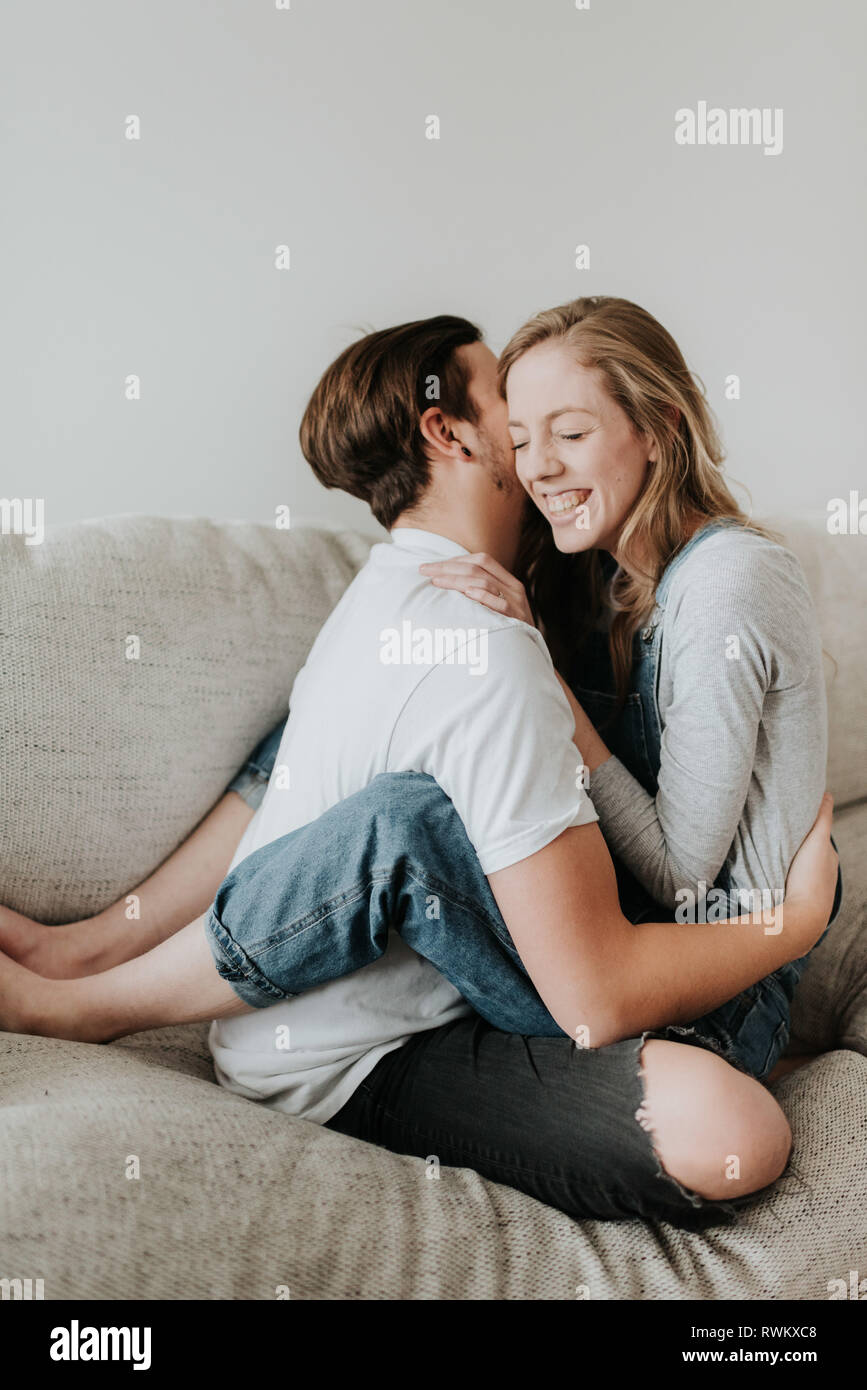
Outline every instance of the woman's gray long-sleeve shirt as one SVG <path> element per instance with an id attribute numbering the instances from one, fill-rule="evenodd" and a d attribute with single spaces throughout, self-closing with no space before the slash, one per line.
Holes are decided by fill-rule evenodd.
<path id="1" fill-rule="evenodd" d="M 612 756 L 591 775 L 590 793 L 608 844 L 658 902 L 673 908 L 683 901 L 684 888 L 701 897 L 701 884 L 711 887 L 725 866 L 733 888 L 783 891 L 791 859 L 815 819 L 826 780 L 827 720 L 821 644 L 815 613 L 800 563 L 788 549 L 753 532 L 727 527 L 686 554 L 672 578 L 665 605 L 658 681 L 661 751 L 657 796 L 652 798 L 619 760 Z"/>

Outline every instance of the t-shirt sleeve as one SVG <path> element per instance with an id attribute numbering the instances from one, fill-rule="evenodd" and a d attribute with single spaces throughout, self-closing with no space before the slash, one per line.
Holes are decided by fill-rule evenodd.
<path id="1" fill-rule="evenodd" d="M 543 640 L 530 627 L 516 626 L 488 632 L 486 662 L 474 665 L 441 662 L 420 678 L 396 720 L 389 748 L 388 767 L 421 771 L 433 776 L 452 801 L 465 826 L 485 874 L 491 874 L 536 853 L 557 838 L 565 829 L 598 820 L 583 783 L 581 756 L 573 741 L 574 721 Z"/>

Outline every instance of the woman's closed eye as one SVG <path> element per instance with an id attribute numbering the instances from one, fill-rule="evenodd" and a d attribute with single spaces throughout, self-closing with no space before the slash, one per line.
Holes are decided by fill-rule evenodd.
<path id="1" fill-rule="evenodd" d="M 586 437 L 586 432 L 579 432 L 577 433 L 560 433 L 557 437 L 564 441 L 577 441 Z M 526 447 L 529 441 L 520 441 L 511 445 L 513 452 L 516 452 Z"/>

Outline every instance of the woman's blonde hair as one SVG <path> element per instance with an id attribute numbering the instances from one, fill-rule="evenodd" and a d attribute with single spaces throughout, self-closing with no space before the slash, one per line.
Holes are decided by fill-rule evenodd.
<path id="1" fill-rule="evenodd" d="M 611 595 L 616 609 L 609 637 L 617 691 L 622 701 L 628 691 L 634 633 L 653 607 L 655 589 L 666 567 L 688 537 L 684 523 L 724 518 L 750 525 L 720 472 L 724 455 L 702 384 L 692 375 L 674 339 L 651 314 L 628 300 L 606 296 L 582 297 L 534 316 L 513 335 L 499 358 L 499 384 L 503 395 L 509 370 L 528 350 L 544 342 L 559 341 L 574 357 L 576 364 L 598 372 L 608 393 L 624 411 L 636 432 L 647 434 L 656 442 L 658 457 L 648 468 L 646 484 L 628 515 L 619 539 L 622 557 L 642 556 L 642 569 L 632 576 L 621 568 Z M 597 550 L 566 556 L 556 550 L 550 525 L 534 506 L 529 510 L 518 566 L 557 666 L 568 663 L 599 616 L 605 581 L 602 557 Z"/>

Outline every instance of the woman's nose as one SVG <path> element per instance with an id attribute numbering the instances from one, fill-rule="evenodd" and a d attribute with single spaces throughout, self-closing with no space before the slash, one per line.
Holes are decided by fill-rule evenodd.
<path id="1" fill-rule="evenodd" d="M 562 465 L 557 458 L 552 446 L 542 444 L 535 446 L 531 444 L 523 451 L 524 461 L 523 474 L 530 481 L 536 482 L 555 477 L 562 473 L 563 469 Z"/>

